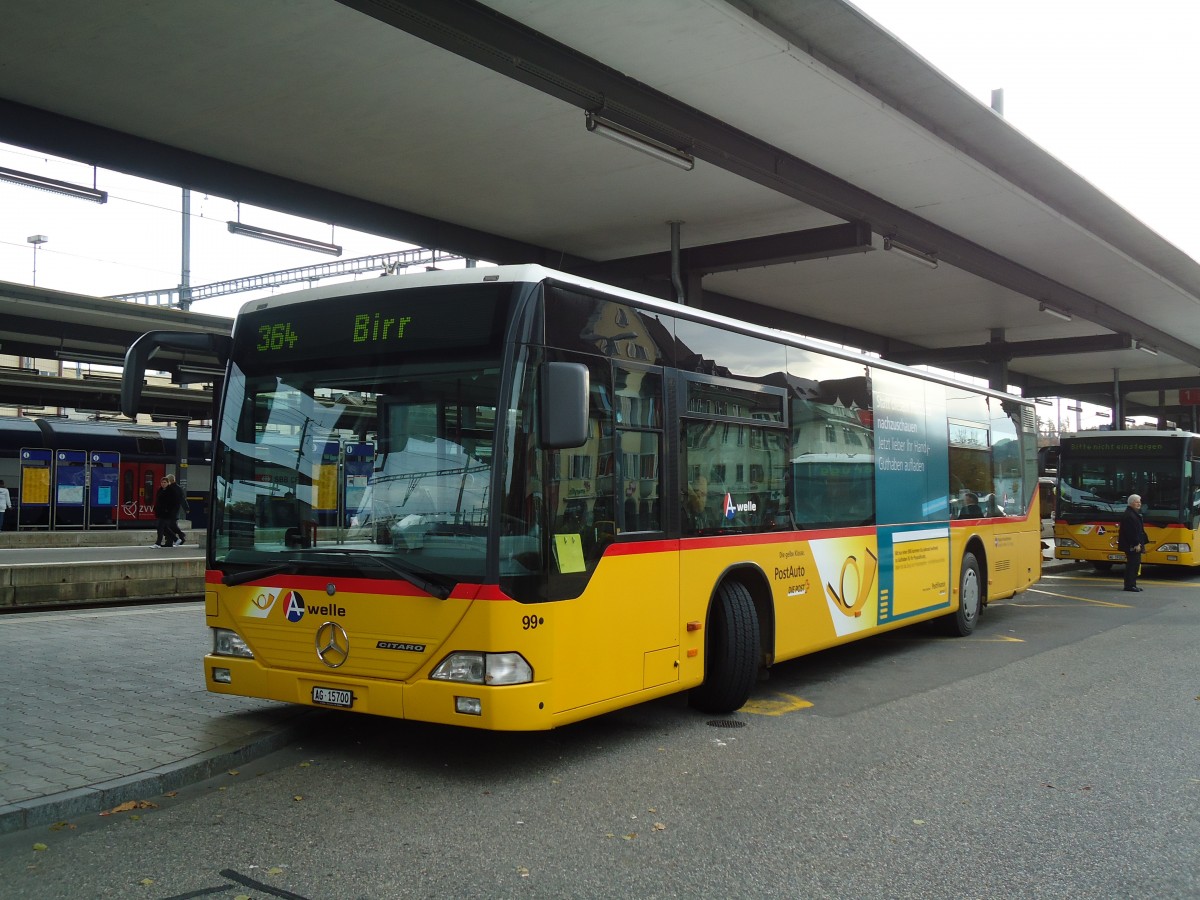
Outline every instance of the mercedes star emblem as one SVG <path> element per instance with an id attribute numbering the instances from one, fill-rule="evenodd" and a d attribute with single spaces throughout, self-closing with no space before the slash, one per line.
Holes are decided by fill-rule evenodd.
<path id="1" fill-rule="evenodd" d="M 347 633 L 337 622 L 327 621 L 318 628 L 315 639 L 315 646 L 318 657 L 330 668 L 337 668 L 344 664 L 349 654 L 349 642 Z"/>

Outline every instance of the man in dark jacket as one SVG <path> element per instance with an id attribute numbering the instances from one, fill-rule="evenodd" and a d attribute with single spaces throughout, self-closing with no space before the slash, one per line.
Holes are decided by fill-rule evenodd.
<path id="1" fill-rule="evenodd" d="M 1136 579 L 1140 569 L 1142 555 L 1148 541 L 1148 536 L 1145 532 L 1141 510 L 1142 502 L 1140 495 L 1133 494 L 1128 497 L 1128 505 L 1120 521 L 1118 536 L 1118 549 L 1125 553 L 1127 558 L 1124 576 L 1124 591 L 1140 592 L 1142 589 L 1136 585 Z"/>
<path id="2" fill-rule="evenodd" d="M 155 543 L 151 545 L 158 548 L 172 546 L 174 537 L 169 530 L 167 522 L 177 514 L 171 508 L 173 497 L 169 491 L 167 478 L 163 476 L 160 480 L 159 487 L 155 495 L 153 509 L 156 520 L 157 534 Z"/>
<path id="3" fill-rule="evenodd" d="M 160 481 L 160 487 L 156 494 L 154 508 L 158 533 L 154 547 L 181 546 L 184 542 L 184 535 L 177 523 L 177 519 L 186 502 L 182 491 L 172 475 L 164 475 Z"/>

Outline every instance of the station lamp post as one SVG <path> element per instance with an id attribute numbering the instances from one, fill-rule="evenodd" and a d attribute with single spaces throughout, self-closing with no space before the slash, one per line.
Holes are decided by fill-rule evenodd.
<path id="1" fill-rule="evenodd" d="M 28 237 L 26 241 L 33 245 L 33 260 L 32 283 L 36 287 L 36 277 L 37 267 L 36 263 L 38 247 L 48 241 L 48 237 L 43 234 L 36 234 Z"/>

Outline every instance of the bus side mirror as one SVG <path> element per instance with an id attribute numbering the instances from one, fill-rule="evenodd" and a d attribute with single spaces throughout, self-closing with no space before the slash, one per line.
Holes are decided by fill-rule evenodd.
<path id="1" fill-rule="evenodd" d="M 589 387 L 589 372 L 586 366 L 578 363 L 560 362 L 547 362 L 542 367 L 541 372 L 539 422 L 542 446 L 549 449 L 562 449 L 582 446 L 588 439 Z"/>
<path id="2" fill-rule="evenodd" d="M 170 351 L 174 359 L 163 367 L 170 368 L 185 359 L 188 352 L 214 357 L 222 369 L 228 360 L 232 345 L 231 336 L 202 332 L 181 332 L 155 331 L 145 333 L 134 341 L 127 351 L 123 371 L 120 404 L 122 413 L 129 418 L 137 418 L 145 373 L 149 362 L 162 351 Z"/>

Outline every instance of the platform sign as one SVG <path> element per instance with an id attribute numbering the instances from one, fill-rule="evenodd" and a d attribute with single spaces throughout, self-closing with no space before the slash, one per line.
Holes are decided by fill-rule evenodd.
<path id="1" fill-rule="evenodd" d="M 105 528 L 117 526 L 117 511 L 119 495 L 120 463 L 120 454 L 112 451 L 89 451 L 88 456 L 88 513 L 87 520 L 89 528 Z"/>
<path id="2" fill-rule="evenodd" d="M 80 450 L 56 450 L 54 454 L 54 505 L 53 520 L 55 528 L 81 528 L 85 525 L 87 480 L 87 452 Z"/>
<path id="3" fill-rule="evenodd" d="M 343 470 L 343 495 L 345 499 L 345 525 L 350 525 L 350 517 L 356 515 L 363 503 L 367 486 L 373 473 L 375 450 L 374 443 L 346 443 L 343 448 L 344 465 Z"/>
<path id="4" fill-rule="evenodd" d="M 312 479 L 314 495 L 313 510 L 320 525 L 334 525 L 337 519 L 338 497 L 338 475 L 340 459 L 340 445 L 335 441 L 322 441 L 313 449 L 319 462 L 315 465 Z"/>
<path id="5" fill-rule="evenodd" d="M 45 529 L 50 528 L 50 488 L 53 459 L 53 453 L 50 449 L 34 448 L 21 448 L 21 485 L 19 493 L 18 528 Z"/>
<path id="6" fill-rule="evenodd" d="M 1200 405 L 1200 388 L 1179 388 L 1179 399 L 1180 405 L 1189 405 L 1193 406 Z"/>

